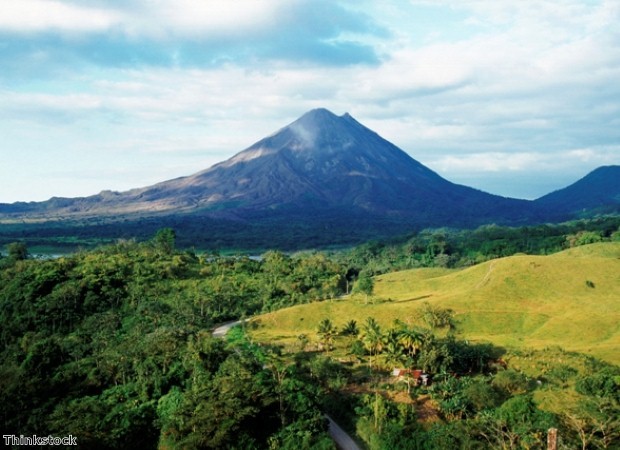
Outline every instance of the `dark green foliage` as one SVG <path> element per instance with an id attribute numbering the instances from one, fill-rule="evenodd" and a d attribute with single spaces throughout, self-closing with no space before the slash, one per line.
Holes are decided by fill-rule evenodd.
<path id="1" fill-rule="evenodd" d="M 459 449 L 468 450 L 492 448 L 482 443 L 475 436 L 469 421 L 456 421 L 445 424 L 435 424 L 419 439 L 423 442 L 418 448 L 426 450 L 448 450 Z"/>
<path id="2" fill-rule="evenodd" d="M 366 349 L 364 343 L 359 339 L 355 339 L 350 345 L 349 349 L 349 353 L 354 356 L 356 356 L 360 361 L 366 354 Z"/>
<path id="3" fill-rule="evenodd" d="M 371 241 L 358 246 L 348 252 L 344 257 L 349 265 L 372 275 L 398 270 L 420 267 L 461 267 L 468 266 L 495 258 L 513 255 L 517 253 L 538 254 L 550 254 L 572 246 L 595 242 L 612 240 L 619 231 L 620 217 L 612 216 L 553 225 L 537 225 L 518 227 L 512 227 L 493 225 L 485 225 L 473 230 L 442 229 L 424 230 L 412 233 L 408 236 L 395 238 L 383 241 Z"/>
<path id="4" fill-rule="evenodd" d="M 463 390 L 463 395 L 465 400 L 472 410 L 478 412 L 495 408 L 501 403 L 502 396 L 500 392 L 484 378 L 476 378 L 467 386 Z"/>
<path id="5" fill-rule="evenodd" d="M 551 414 L 538 409 L 529 395 L 520 395 L 509 399 L 493 413 L 483 416 L 481 421 L 490 433 L 484 434 L 492 445 L 503 445 L 508 442 L 518 443 L 523 448 L 530 448 L 534 447 L 545 448 L 547 430 L 558 425 L 556 418 Z"/>
<path id="6" fill-rule="evenodd" d="M 334 341 L 337 334 L 337 330 L 329 318 L 324 318 L 319 324 L 317 330 L 321 343 L 324 349 L 328 351 L 333 348 Z"/>
<path id="7" fill-rule="evenodd" d="M 502 355 L 503 350 L 490 344 L 474 344 L 460 341 L 451 337 L 447 339 L 448 350 L 452 358 L 451 370 L 456 373 L 463 374 L 481 373 L 488 372 L 490 363 L 498 358 Z"/>
<path id="8" fill-rule="evenodd" d="M 563 412 L 561 416 L 562 423 L 568 442 L 576 448 L 606 448 L 613 449 L 620 448 L 620 403 L 612 398 L 602 397 L 589 397 L 582 400 L 575 406 Z"/>
<path id="9" fill-rule="evenodd" d="M 436 339 L 431 335 L 427 335 L 424 343 L 416 357 L 417 368 L 418 367 L 426 372 L 437 374 L 438 373 L 448 373 L 453 365 L 455 355 L 450 352 L 450 341 Z"/>
<path id="10" fill-rule="evenodd" d="M 169 448 L 229 448 L 248 446 L 266 447 L 269 440 L 286 445 L 302 435 L 305 442 L 325 448 L 324 424 L 318 408 L 320 389 L 310 377 L 284 364 L 285 377 L 280 380 L 260 352 L 241 337 L 234 348 L 227 348 L 224 341 L 211 338 L 209 329 L 217 322 L 283 306 L 339 294 L 341 267 L 318 253 L 294 258 L 281 255 L 281 265 L 274 268 L 275 260 L 257 261 L 244 257 L 197 257 L 191 253 L 174 251 L 172 230 L 165 230 L 151 243 L 122 242 L 91 252 L 53 260 L 27 260 L 5 266 L 0 272 L 0 396 L 2 429 L 15 434 L 62 435 L 72 433 L 85 448 L 155 448 L 159 443 Z"/>
<path id="11" fill-rule="evenodd" d="M 28 258 L 28 252 L 26 244 L 22 242 L 14 242 L 7 245 L 8 258 L 13 261 L 19 261 L 24 260 Z"/>
<path id="12" fill-rule="evenodd" d="M 153 244 L 155 248 L 165 254 L 169 254 L 173 252 L 175 248 L 176 238 L 176 232 L 171 228 L 165 228 L 158 230 L 153 239 Z"/>
<path id="13" fill-rule="evenodd" d="M 434 306 L 427 302 L 424 302 L 418 313 L 421 319 L 430 329 L 445 328 L 451 331 L 455 326 L 454 313 L 452 310 Z"/>
<path id="14" fill-rule="evenodd" d="M 578 392 L 588 396 L 614 399 L 620 403 L 620 371 L 616 371 L 608 369 L 605 369 L 597 373 L 578 379 L 575 387 Z"/>
<path id="15" fill-rule="evenodd" d="M 365 274 L 359 277 L 353 288 L 353 292 L 362 293 L 367 297 L 372 294 L 374 287 L 374 282 L 372 278 Z"/>
<path id="16" fill-rule="evenodd" d="M 77 435 L 81 446 L 97 449 L 134 448 L 333 448 L 321 410 L 334 411 L 348 428 L 357 429 L 370 448 L 386 449 L 499 448 L 543 448 L 546 427 L 559 425 L 557 418 L 538 409 L 530 394 L 536 386 L 521 373 L 510 369 L 489 375 L 502 350 L 487 344 L 471 344 L 399 323 L 385 330 L 369 317 L 362 326 L 350 320 L 340 333 L 329 319 L 322 321 L 319 332 L 327 350 L 337 338 L 351 345 L 351 353 L 370 365 L 351 371 L 325 353 L 303 352 L 287 360 L 276 348 L 249 343 L 241 326 L 230 333 L 228 341 L 212 339 L 209 329 L 216 323 L 305 302 L 339 297 L 360 272 L 353 262 L 314 252 L 291 256 L 275 251 L 265 253 L 261 261 L 241 256 L 201 255 L 175 250 L 171 232 L 165 231 L 160 243 L 123 241 L 95 251 L 52 260 L 13 260 L 6 256 L 0 263 L 0 420 L 3 430 L 17 434 Z M 593 362 L 587 377 L 568 366 L 557 366 L 547 373 L 548 382 L 566 384 L 576 379 L 576 391 L 587 397 L 578 411 L 568 411 L 561 423 L 566 443 L 581 447 L 580 436 L 586 436 L 590 444 L 612 448 L 618 441 L 619 371 Z M 354 382 L 369 381 L 387 364 L 430 371 L 434 382 L 428 389 L 439 405 L 442 422 L 423 428 L 417 422 L 417 410 L 410 404 L 398 404 L 375 391 L 354 399 L 345 388 Z M 412 243 L 410 264 L 438 264 L 437 256 L 447 255 L 454 264 L 460 247 L 449 232 L 428 234 L 428 243 Z M 363 274 L 380 272 L 382 257 L 398 263 L 394 247 L 372 243 L 352 251 L 366 261 Z M 455 326 L 449 311 L 431 310 L 427 322 L 430 328 L 447 329 Z M 502 237 L 506 229 L 485 229 Z M 411 387 L 412 397 L 427 389 Z M 355 340 L 336 335 L 361 336 Z"/>
<path id="17" fill-rule="evenodd" d="M 322 413 L 315 411 L 311 417 L 301 419 L 287 426 L 269 439 L 270 448 L 276 448 L 282 450 L 335 450 L 336 446 L 329 436 L 325 433 L 326 424 L 326 420 Z"/>
<path id="18" fill-rule="evenodd" d="M 475 412 L 465 393 L 465 389 L 472 384 L 472 379 L 468 378 L 462 378 L 448 377 L 441 381 L 437 380 L 431 387 L 429 391 L 432 397 L 438 402 L 442 416 L 448 420 L 462 419 L 470 415 Z"/>
<path id="19" fill-rule="evenodd" d="M 561 364 L 553 367 L 545 374 L 545 378 L 549 381 L 556 384 L 561 386 L 566 387 L 569 380 L 574 379 L 578 375 L 578 371 L 574 368 L 570 366 Z"/>
<path id="20" fill-rule="evenodd" d="M 359 334 L 359 330 L 357 326 L 357 322 L 352 319 L 344 325 L 340 332 L 341 335 L 346 336 L 356 336 Z"/>
<path id="21" fill-rule="evenodd" d="M 522 373 L 509 369 L 507 370 L 502 370 L 497 373 L 493 379 L 492 383 L 494 387 L 504 392 L 508 395 L 516 395 L 525 393 L 529 390 L 530 384 L 526 377 Z"/>

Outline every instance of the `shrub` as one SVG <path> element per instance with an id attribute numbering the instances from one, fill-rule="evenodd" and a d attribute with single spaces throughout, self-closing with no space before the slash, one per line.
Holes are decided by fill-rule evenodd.
<path id="1" fill-rule="evenodd" d="M 529 387 L 529 383 L 526 377 L 521 373 L 511 369 L 510 369 L 499 372 L 492 381 L 492 385 L 498 389 L 502 390 L 512 395 L 522 394 L 528 391 Z"/>

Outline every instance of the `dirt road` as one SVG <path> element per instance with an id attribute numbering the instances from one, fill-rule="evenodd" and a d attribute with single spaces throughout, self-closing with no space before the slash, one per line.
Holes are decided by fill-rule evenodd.
<path id="1" fill-rule="evenodd" d="M 329 433 L 339 449 L 344 450 L 362 450 L 349 435 L 337 424 L 327 415 L 325 415 L 329 422 Z"/>
<path id="2" fill-rule="evenodd" d="M 236 321 L 234 321 L 223 324 L 213 330 L 212 335 L 217 338 L 223 338 L 231 328 L 238 325 L 242 323 L 241 319 Z"/>

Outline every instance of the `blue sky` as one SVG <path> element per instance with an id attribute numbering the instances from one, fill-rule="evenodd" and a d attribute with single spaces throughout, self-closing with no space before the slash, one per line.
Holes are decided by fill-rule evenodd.
<path id="1" fill-rule="evenodd" d="M 0 0 L 0 202 L 45 200 L 53 196 L 86 196 L 107 189 L 120 191 L 194 173 L 229 157 L 289 123 L 311 108 L 325 107 L 337 114 L 348 113 L 447 179 L 501 195 L 531 199 L 567 185 L 601 165 L 620 164 L 620 2 L 613 0 L 428 1 L 420 0 L 126 0 Z"/>

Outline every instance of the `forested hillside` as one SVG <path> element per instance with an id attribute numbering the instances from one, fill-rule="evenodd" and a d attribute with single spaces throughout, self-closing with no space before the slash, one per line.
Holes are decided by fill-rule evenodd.
<path id="1" fill-rule="evenodd" d="M 166 230 L 153 241 L 142 245 L 128 242 L 75 256 L 45 261 L 19 260 L 17 251 L 4 258 L 0 281 L 0 338 L 3 350 L 0 354 L 0 396 L 2 429 L 18 435 L 76 435 L 81 448 L 155 448 L 158 444 L 171 448 L 246 448 L 253 445 L 266 448 L 268 442 L 285 449 L 302 438 L 310 444 L 326 442 L 325 423 L 316 406 L 321 389 L 301 367 L 287 374 L 287 385 L 280 384 L 277 349 L 231 346 L 211 337 L 211 328 L 218 322 L 313 299 L 339 295 L 343 286 L 339 267 L 319 254 L 296 260 L 271 251 L 260 262 L 244 257 L 223 258 L 174 252 L 171 231 Z"/>

